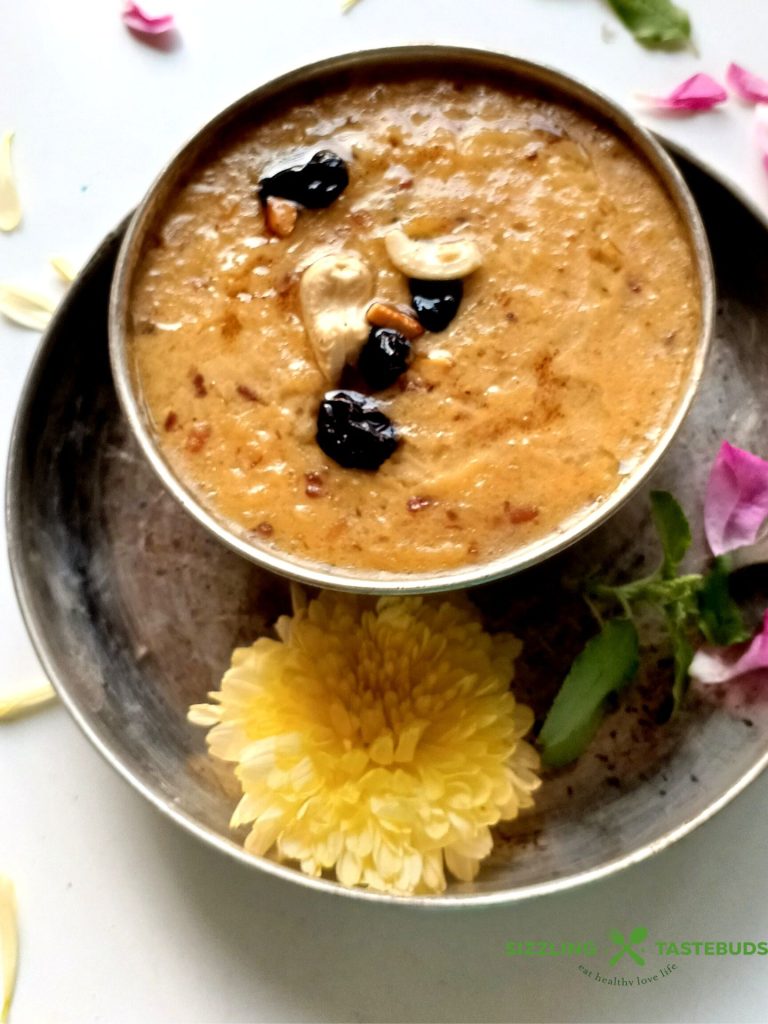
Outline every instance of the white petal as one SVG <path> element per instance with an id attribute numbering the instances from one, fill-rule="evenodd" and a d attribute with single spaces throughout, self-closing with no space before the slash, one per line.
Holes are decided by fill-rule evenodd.
<path id="1" fill-rule="evenodd" d="M 51 265 L 56 272 L 66 283 L 70 283 L 76 279 L 77 272 L 72 264 L 66 257 L 55 256 L 50 258 Z"/>
<path id="2" fill-rule="evenodd" d="M 46 296 L 3 282 L 0 286 L 0 312 L 15 323 L 28 328 L 41 331 L 45 330 L 50 322 L 56 306 L 55 302 Z"/>
<path id="3" fill-rule="evenodd" d="M 209 727 L 218 724 L 221 720 L 221 708 L 217 706 L 206 704 L 195 704 L 190 707 L 187 716 L 189 721 L 193 724 L 205 727 Z"/>
<path id="4" fill-rule="evenodd" d="M 449 847 L 444 852 L 446 865 L 453 875 L 460 880 L 468 882 L 473 881 L 479 870 L 479 861 L 454 852 L 453 848 Z"/>
<path id="5" fill-rule="evenodd" d="M 475 836 L 455 842 L 450 848 L 454 853 L 466 858 L 474 860 L 479 860 L 490 854 L 493 844 L 492 836 L 489 829 L 486 827 L 480 830 Z"/>
<path id="6" fill-rule="evenodd" d="M 267 812 L 253 824 L 251 831 L 245 841 L 245 847 L 249 852 L 259 855 L 264 855 L 273 846 L 284 826 L 284 820 L 282 814 L 277 808 Z"/>
<path id="7" fill-rule="evenodd" d="M 346 849 L 336 863 L 336 875 L 340 883 L 348 887 L 356 885 L 359 881 L 362 873 L 362 863 L 359 857 L 348 849 Z"/>
<path id="8" fill-rule="evenodd" d="M 12 166 L 11 155 L 12 143 L 14 132 L 5 132 L 0 143 L 0 230 L 7 232 L 13 231 L 19 225 L 22 215 L 19 197 Z"/>
<path id="9" fill-rule="evenodd" d="M 0 875 L 0 952 L 2 956 L 3 998 L 0 1008 L 0 1021 L 7 1021 L 14 992 L 16 979 L 18 960 L 18 932 L 15 890 L 12 882 L 7 877 Z"/>
<path id="10" fill-rule="evenodd" d="M 443 892 L 446 887 L 446 882 L 443 865 L 443 856 L 441 850 L 436 850 L 424 855 L 423 862 L 422 878 L 424 885 L 429 892 Z"/>
<path id="11" fill-rule="evenodd" d="M 0 719 L 10 719 L 32 709 L 43 705 L 54 699 L 57 695 L 49 683 L 44 685 L 15 692 L 0 699 Z"/>

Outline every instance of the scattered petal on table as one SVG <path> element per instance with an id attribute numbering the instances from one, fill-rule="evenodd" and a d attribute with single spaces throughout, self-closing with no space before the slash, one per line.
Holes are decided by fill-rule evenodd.
<path id="1" fill-rule="evenodd" d="M 768 103 L 768 80 L 753 74 L 739 65 L 731 63 L 728 68 L 726 75 L 727 82 L 732 91 L 742 99 L 754 103 Z"/>
<path id="2" fill-rule="evenodd" d="M 40 331 L 45 330 L 49 324 L 56 306 L 55 301 L 44 295 L 7 283 L 0 283 L 0 313 L 18 325 Z"/>
<path id="3" fill-rule="evenodd" d="M 150 35 L 159 35 L 171 31 L 175 26 L 174 16 L 170 14 L 155 14 L 132 2 L 127 3 L 122 15 L 123 20 L 127 27 L 138 33 Z"/>
<path id="4" fill-rule="evenodd" d="M 0 720 L 14 718 L 44 705 L 55 699 L 56 694 L 51 685 L 47 684 L 15 692 L 0 698 Z"/>
<path id="5" fill-rule="evenodd" d="M 0 230 L 7 232 L 14 231 L 21 221 L 22 213 L 18 192 L 13 171 L 11 155 L 13 132 L 9 131 L 4 133 L 0 142 Z"/>
<path id="6" fill-rule="evenodd" d="M 56 256 L 50 258 L 50 264 L 63 281 L 70 283 L 76 278 L 77 272 L 72 264 L 66 257 Z"/>
<path id="7" fill-rule="evenodd" d="M 758 456 L 734 446 L 724 440 L 712 467 L 706 489 L 704 515 L 705 532 L 710 548 L 716 556 L 754 544 L 761 539 L 761 529 L 768 518 L 768 462 Z"/>
<path id="8" fill-rule="evenodd" d="M 766 612 L 761 631 L 756 635 L 748 645 L 738 645 L 720 648 L 703 648 L 695 654 L 689 670 L 691 677 L 700 683 L 708 685 L 723 683 L 757 670 L 768 668 L 768 612 Z"/>
<path id="9" fill-rule="evenodd" d="M 761 153 L 763 165 L 766 171 L 768 171 L 768 103 L 760 103 L 756 109 L 756 120 L 757 124 L 756 131 L 757 143 Z"/>
<path id="10" fill-rule="evenodd" d="M 13 883 L 6 877 L 0 874 L 0 954 L 2 958 L 2 973 L 3 981 L 2 1002 L 0 1006 L 0 1020 L 3 1024 L 7 1021 L 15 988 L 18 958 L 18 933 L 16 899 Z"/>
<path id="11" fill-rule="evenodd" d="M 699 73 L 688 79 L 666 96 L 657 97 L 640 94 L 639 98 L 652 109 L 661 110 L 670 110 L 694 112 L 699 111 L 706 111 L 727 100 L 728 94 L 722 86 L 707 74 Z"/>

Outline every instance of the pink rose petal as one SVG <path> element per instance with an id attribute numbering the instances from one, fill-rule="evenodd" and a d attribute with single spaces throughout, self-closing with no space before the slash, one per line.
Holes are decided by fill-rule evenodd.
<path id="1" fill-rule="evenodd" d="M 708 685 L 726 682 L 757 670 L 768 668 L 768 610 L 763 621 L 762 629 L 747 646 L 742 644 L 724 648 L 701 648 L 694 657 L 689 670 L 691 677 L 700 683 Z"/>
<path id="2" fill-rule="evenodd" d="M 726 78 L 728 84 L 734 93 L 744 100 L 755 103 L 768 103 L 768 81 L 753 74 L 744 68 L 732 62 L 727 69 Z"/>
<path id="3" fill-rule="evenodd" d="M 728 95 L 724 88 L 711 77 L 703 73 L 699 73 L 688 79 L 675 89 L 667 97 L 657 97 L 642 95 L 641 98 L 650 106 L 660 110 L 697 111 L 705 111 L 727 100 Z"/>
<path id="4" fill-rule="evenodd" d="M 151 14 L 132 2 L 128 2 L 122 14 L 122 18 L 127 27 L 141 34 L 154 35 L 166 33 L 174 28 L 174 16 L 170 14 Z"/>
<path id="5" fill-rule="evenodd" d="M 758 540 L 763 525 L 768 517 L 768 462 L 753 454 L 723 442 L 712 468 L 706 490 L 704 516 L 705 531 L 710 548 L 716 556 L 751 544 Z"/>
<path id="6" fill-rule="evenodd" d="M 762 154 L 762 160 L 764 168 L 768 173 L 768 103 L 762 103 L 757 106 L 756 111 L 756 138 L 758 146 Z"/>

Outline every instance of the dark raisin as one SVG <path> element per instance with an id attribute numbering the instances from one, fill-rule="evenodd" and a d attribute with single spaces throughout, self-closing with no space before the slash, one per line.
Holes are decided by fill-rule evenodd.
<path id="1" fill-rule="evenodd" d="M 319 209 L 328 207 L 337 199 L 348 185 L 349 175 L 345 161 L 336 154 L 328 150 L 322 150 L 315 154 L 305 165 L 286 169 L 273 175 L 262 178 L 259 184 L 259 195 L 261 202 L 265 203 L 270 196 L 291 200 L 309 209 Z"/>
<path id="2" fill-rule="evenodd" d="M 304 168 L 306 193 L 304 199 L 300 200 L 303 205 L 311 209 L 324 208 L 330 205 L 340 196 L 349 183 L 349 175 L 345 161 L 331 151 L 325 149 L 315 154 Z"/>
<path id="3" fill-rule="evenodd" d="M 393 454 L 398 444 L 398 436 L 391 421 L 372 399 L 353 391 L 332 391 L 325 394 L 318 413 L 316 440 L 322 451 L 343 467 L 375 470 Z"/>
<path id="4" fill-rule="evenodd" d="M 443 331 L 455 317 L 463 296 L 463 280 L 447 281 L 430 281 L 410 279 L 409 284 L 412 297 L 412 304 L 419 321 L 426 330 L 435 333 Z"/>
<path id="5" fill-rule="evenodd" d="M 304 186 L 303 167 L 292 167 L 279 172 L 274 175 L 262 178 L 259 183 L 258 190 L 261 203 L 266 204 L 268 197 L 273 196 L 299 202 L 299 197 L 302 193 Z"/>
<path id="6" fill-rule="evenodd" d="M 407 370 L 411 352 L 411 344 L 402 334 L 392 328 L 373 328 L 366 343 L 360 353 L 358 361 L 358 368 L 367 384 L 373 390 L 381 390 L 390 386 Z"/>

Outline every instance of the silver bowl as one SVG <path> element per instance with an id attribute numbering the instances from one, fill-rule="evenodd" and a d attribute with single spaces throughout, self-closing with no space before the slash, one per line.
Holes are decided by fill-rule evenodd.
<path id="1" fill-rule="evenodd" d="M 409 46 L 366 51 L 336 57 L 299 69 L 270 82 L 242 98 L 209 122 L 172 160 L 156 180 L 134 216 L 120 251 L 111 296 L 109 323 L 111 363 L 119 399 L 140 446 L 159 478 L 185 509 L 223 543 L 264 568 L 314 586 L 370 593 L 421 593 L 474 586 L 528 568 L 559 552 L 603 523 L 640 487 L 669 447 L 688 410 L 702 376 L 714 321 L 715 288 L 710 252 L 698 210 L 678 169 L 656 140 L 625 111 L 610 100 L 568 76 L 544 66 L 498 53 L 447 46 Z M 437 573 L 373 573 L 308 561 L 261 546 L 247 530 L 223 519 L 206 507 L 170 466 L 161 450 L 135 380 L 127 343 L 132 282 L 145 242 L 182 178 L 221 134 L 246 116 L 251 125 L 281 101 L 336 86 L 361 75 L 369 78 L 393 72 L 426 75 L 431 73 L 444 76 L 484 75 L 504 86 L 543 89 L 555 98 L 577 105 L 608 125 L 641 154 L 667 188 L 688 231 L 698 274 L 701 302 L 701 329 L 688 381 L 673 418 L 654 446 L 605 501 L 548 536 L 492 561 Z"/>

